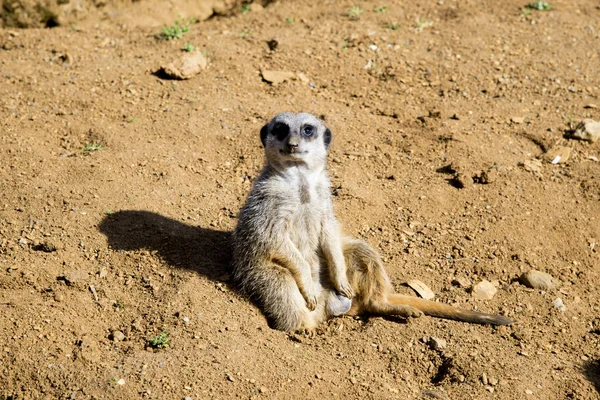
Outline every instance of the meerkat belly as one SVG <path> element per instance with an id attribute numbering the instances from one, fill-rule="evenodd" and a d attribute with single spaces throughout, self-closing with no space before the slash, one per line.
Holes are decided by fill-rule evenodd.
<path id="1" fill-rule="evenodd" d="M 301 205 L 293 214 L 290 219 L 289 233 L 291 239 L 307 261 L 311 262 L 318 258 L 319 241 L 321 233 L 321 217 L 311 209 L 310 205 Z"/>

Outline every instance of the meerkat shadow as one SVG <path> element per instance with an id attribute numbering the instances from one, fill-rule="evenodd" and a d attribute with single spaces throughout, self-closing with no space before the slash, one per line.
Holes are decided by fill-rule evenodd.
<path id="1" fill-rule="evenodd" d="M 581 368 L 583 374 L 586 379 L 591 383 L 592 383 L 597 392 L 600 393 L 600 359 L 593 360 L 587 361 L 585 363 Z"/>
<path id="2" fill-rule="evenodd" d="M 227 281 L 231 271 L 231 232 L 204 228 L 189 225 L 153 212 L 137 210 L 124 210 L 105 216 L 97 229 L 107 237 L 109 246 L 114 250 L 131 251 L 144 249 L 155 253 L 173 267 L 195 271 L 212 280 Z"/>

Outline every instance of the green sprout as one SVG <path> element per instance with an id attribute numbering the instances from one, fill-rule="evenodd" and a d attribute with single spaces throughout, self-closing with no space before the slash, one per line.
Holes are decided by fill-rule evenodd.
<path id="1" fill-rule="evenodd" d="M 163 349 L 169 347 L 169 337 L 167 332 L 163 330 L 158 336 L 152 337 L 148 339 L 148 343 L 152 348 L 159 349 Z"/>
<path id="2" fill-rule="evenodd" d="M 103 148 L 100 143 L 94 142 L 93 143 L 89 143 L 85 144 L 82 150 L 82 154 L 87 156 L 88 155 L 92 152 L 97 151 L 103 149 Z"/>
<path id="3" fill-rule="evenodd" d="M 196 48 L 193 44 L 189 43 L 185 43 L 183 50 L 187 52 L 192 52 L 197 49 Z"/>
<path id="4" fill-rule="evenodd" d="M 163 27 L 159 36 L 160 39 L 167 40 L 181 39 L 184 35 L 190 31 L 189 23 L 192 23 L 193 19 L 187 21 L 179 19 L 172 25 Z"/>
<path id="5" fill-rule="evenodd" d="M 532 10 L 544 11 L 548 11 L 551 10 L 551 4 L 543 1 L 537 1 L 530 3 L 525 7 Z"/>
<path id="6" fill-rule="evenodd" d="M 359 19 L 360 15 L 363 13 L 363 9 L 359 6 L 353 6 L 348 10 L 348 14 L 347 14 L 350 19 L 355 20 Z"/>

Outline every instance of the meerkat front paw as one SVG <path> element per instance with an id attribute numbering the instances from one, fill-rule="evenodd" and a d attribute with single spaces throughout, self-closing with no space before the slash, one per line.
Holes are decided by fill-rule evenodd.
<path id="1" fill-rule="evenodd" d="M 351 300 L 354 296 L 354 291 L 350 284 L 349 285 L 348 281 L 343 281 L 345 282 L 338 282 L 336 286 L 336 290 L 341 294 Z"/>
<path id="2" fill-rule="evenodd" d="M 316 309 L 318 301 L 317 296 L 314 292 L 310 291 L 312 292 L 303 293 L 303 296 L 306 302 L 306 305 L 309 310 L 312 311 Z"/>

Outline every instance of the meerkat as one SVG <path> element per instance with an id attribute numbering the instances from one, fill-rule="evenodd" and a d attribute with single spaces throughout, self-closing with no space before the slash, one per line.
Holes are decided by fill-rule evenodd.
<path id="1" fill-rule="evenodd" d="M 513 321 L 503 316 L 465 310 L 411 296 L 404 296 L 395 293 L 377 252 L 366 243 L 342 235 L 334 212 L 326 164 L 332 133 L 319 119 L 308 113 L 283 113 L 276 116 L 261 129 L 260 136 L 267 162 L 255 182 L 240 213 L 238 223 L 233 235 L 233 279 L 240 289 L 258 304 L 273 328 L 286 331 L 311 330 L 328 319 L 346 314 L 353 315 L 365 314 L 392 315 L 408 318 L 425 315 L 474 323 L 504 325 Z"/>

